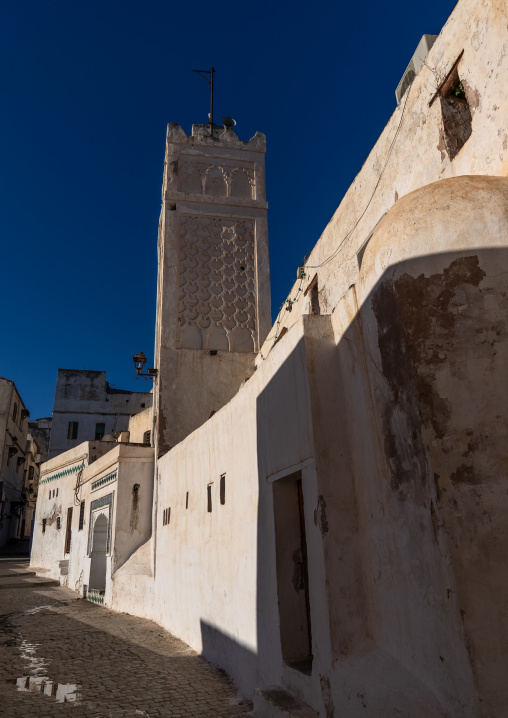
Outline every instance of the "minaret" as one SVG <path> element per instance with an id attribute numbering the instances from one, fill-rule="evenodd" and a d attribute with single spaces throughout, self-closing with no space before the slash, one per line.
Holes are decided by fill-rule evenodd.
<path id="1" fill-rule="evenodd" d="M 193 125 L 191 137 L 176 123 L 168 124 L 158 248 L 158 280 L 155 360 L 158 376 L 154 387 L 155 443 L 159 457 L 205 422 L 234 396 L 240 386 L 254 371 L 254 360 L 271 326 L 267 215 L 265 193 L 265 136 L 258 132 L 248 141 L 241 141 L 230 126 L 214 127 L 212 137 L 209 125 Z"/>

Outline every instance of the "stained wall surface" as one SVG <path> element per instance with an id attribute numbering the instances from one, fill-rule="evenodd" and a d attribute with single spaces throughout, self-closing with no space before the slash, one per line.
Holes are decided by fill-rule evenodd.
<path id="1" fill-rule="evenodd" d="M 360 281 L 338 303 L 332 316 L 305 316 L 287 333 L 231 402 L 158 462 L 155 561 L 154 618 L 228 671 L 245 694 L 252 696 L 256 687 L 281 685 L 325 716 L 332 710 L 349 715 L 455 716 L 504 715 L 508 705 L 504 679 L 504 607 L 508 589 L 503 583 L 508 561 L 502 548 L 506 522 L 506 469 L 502 452 L 508 426 L 503 408 L 507 398 L 502 374 L 507 347 L 504 276 L 507 269 L 508 179 L 476 176 L 438 182 L 405 197 L 381 223 L 365 255 Z M 312 654 L 311 672 L 301 672 L 284 659 L 281 613 L 287 600 L 278 563 L 276 484 L 298 475 L 303 485 Z M 301 591 L 301 556 L 296 552 L 286 574 L 295 577 L 291 590 Z"/>
<path id="2" fill-rule="evenodd" d="M 153 448 L 105 442 L 85 442 L 74 449 L 68 451 L 42 465 L 31 555 L 31 566 L 81 594 L 90 583 L 94 528 L 95 522 L 103 515 L 107 524 L 105 560 L 105 605 L 111 605 L 112 589 L 112 576 L 150 536 L 153 498 Z M 67 524 L 70 509 L 72 509 L 70 542 L 68 541 Z"/>
<path id="3" fill-rule="evenodd" d="M 337 197 L 338 207 L 305 262 L 305 278 L 296 282 L 288 296 L 296 301 L 290 314 L 282 309 L 278 333 L 296 322 L 301 314 L 309 311 L 309 294 L 303 294 L 311 282 L 317 278 L 321 313 L 330 313 L 349 287 L 358 281 L 362 255 L 371 236 L 384 215 L 406 194 L 441 179 L 473 174 L 504 176 L 508 175 L 508 87 L 505 81 L 508 71 L 508 40 L 505 20 L 507 9 L 505 0 L 460 0 L 430 51 L 423 66 L 393 114 L 344 197 Z M 444 122 L 449 108 L 441 103 L 441 94 L 450 93 L 449 78 L 455 66 L 464 88 L 471 118 L 470 136 L 460 150 L 450 156 Z M 275 323 L 262 350 L 263 357 L 270 350 L 278 331 Z M 433 28 L 421 28 L 426 32 L 438 32 Z M 460 130 L 460 117 L 456 118 Z"/>
<path id="4" fill-rule="evenodd" d="M 106 372 L 86 370 L 59 369 L 56 386 L 50 443 L 49 458 L 53 458 L 66 451 L 77 446 L 85 441 L 93 441 L 96 437 L 97 425 L 104 425 L 104 435 L 113 434 L 128 430 L 130 415 L 152 406 L 153 397 L 150 391 L 134 392 L 114 388 L 107 382 Z M 77 423 L 77 434 L 74 439 L 69 437 L 69 422 Z"/>
<path id="5" fill-rule="evenodd" d="M 13 381 L 0 377 L 0 531 L 0 546 L 4 545 L 10 538 L 20 538 L 23 531 L 25 512 L 22 496 L 25 472 L 27 468 L 27 457 L 26 444 L 29 412 L 19 394 Z"/>

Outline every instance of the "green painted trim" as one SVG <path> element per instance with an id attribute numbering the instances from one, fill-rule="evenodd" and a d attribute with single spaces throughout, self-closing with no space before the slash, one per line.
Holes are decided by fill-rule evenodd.
<path id="1" fill-rule="evenodd" d="M 91 491 L 93 491 L 117 479 L 117 470 L 113 471 L 113 472 L 92 483 L 91 487 Z"/>
<path id="2" fill-rule="evenodd" d="M 82 463 L 61 471 L 49 477 L 44 478 L 39 482 L 42 484 L 71 475 L 80 471 L 86 466 Z"/>

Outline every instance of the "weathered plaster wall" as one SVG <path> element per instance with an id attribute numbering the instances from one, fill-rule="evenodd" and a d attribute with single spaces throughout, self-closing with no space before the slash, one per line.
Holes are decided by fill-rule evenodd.
<path id="1" fill-rule="evenodd" d="M 94 441 L 97 423 L 105 423 L 105 435 L 128 430 L 130 415 L 152 406 L 153 397 L 150 392 L 133 392 L 111 388 L 106 379 L 106 372 L 96 371 L 59 369 L 55 394 L 49 457 L 52 458 L 85 441 Z M 78 423 L 77 439 L 68 439 L 68 429 L 70 421 Z"/>
<path id="2" fill-rule="evenodd" d="M 256 686 L 281 685 L 291 690 L 324 715 L 346 713 L 351 716 L 387 716 L 394 710 L 412 717 L 480 715 L 455 588 L 455 580 L 444 535 L 434 538 L 433 517 L 429 507 L 436 494 L 433 480 L 420 487 L 418 474 L 414 479 L 416 490 L 404 501 L 390 482 L 390 459 L 377 436 L 384 422 L 372 410 L 372 378 L 365 361 L 363 329 L 355 306 L 340 307 L 332 322 L 331 317 L 305 317 L 280 341 L 266 361 L 229 404 L 158 462 L 154 617 L 167 628 L 229 672 L 243 693 L 251 697 Z M 278 580 L 274 486 L 301 471 L 307 540 L 313 661 L 310 676 L 283 662 L 279 615 L 288 608 Z M 225 504 L 220 503 L 220 476 L 225 475 Z M 164 512 L 171 508 L 169 523 L 164 524 Z"/>
<path id="3" fill-rule="evenodd" d="M 329 223 L 305 262 L 307 276 L 302 283 L 297 280 L 288 296 L 297 299 L 290 313 L 283 311 L 280 329 L 291 326 L 302 313 L 309 313 L 308 295 L 298 294 L 299 287 L 305 290 L 317 272 L 321 312 L 329 313 L 352 284 L 357 282 L 359 274 L 358 254 L 382 218 L 399 199 L 418 188 L 444 178 L 475 174 L 507 176 L 508 169 L 508 87 L 505 81 L 508 70 L 508 39 L 506 29 L 506 0 L 461 0 L 440 33 L 417 77 L 393 114 Z M 429 104 L 463 50 L 458 66 L 459 75 L 464 85 L 472 116 L 472 134 L 452 161 L 443 147 L 443 117 L 439 98 Z M 261 351 L 264 357 L 273 345 L 276 329 L 274 325 Z M 263 361 L 260 355 L 256 363 Z"/>
<path id="4" fill-rule="evenodd" d="M 129 443 L 145 443 L 145 434 L 148 430 L 152 434 L 153 426 L 153 407 L 148 407 L 130 417 L 128 425 L 129 437 Z"/>
<path id="5" fill-rule="evenodd" d="M 10 538 L 20 537 L 24 515 L 24 508 L 18 503 L 22 498 L 24 472 L 26 468 L 26 442 L 29 413 L 13 381 L 0 377 L 0 480 L 2 487 L 0 498 L 0 546 L 4 545 Z M 9 447 L 15 452 L 9 459 Z M 14 406 L 16 406 L 16 418 L 14 419 Z"/>
<path id="6" fill-rule="evenodd" d="M 111 606 L 112 598 L 111 575 L 150 537 L 153 496 L 153 448 L 101 442 L 86 442 L 78 447 L 62 454 L 43 465 L 37 508 L 31 559 L 31 565 L 81 593 L 83 585 L 89 585 L 90 559 L 88 552 L 90 537 L 90 516 L 94 520 L 102 509 L 93 507 L 93 503 L 111 496 L 110 549 L 107 556 L 106 592 L 105 603 Z M 73 508 L 70 552 L 65 553 L 65 540 L 67 520 L 67 509 Z M 85 502 L 83 528 L 79 529 L 80 503 Z M 85 467 L 80 474 L 72 469 L 85 463 Z M 54 479 L 50 478 L 67 470 L 67 475 Z M 46 519 L 46 532 L 42 532 L 42 519 Z M 109 504 L 102 511 L 109 518 Z M 80 487 L 76 491 L 78 475 Z M 60 530 L 56 527 L 60 516 Z"/>
<path id="7" fill-rule="evenodd" d="M 508 179 L 476 176 L 447 180 L 407 195 L 381 223 L 365 256 L 356 295 L 365 334 L 365 349 L 369 363 L 369 382 L 374 401 L 372 413 L 377 419 L 378 436 L 389 471 L 390 491 L 396 496 L 407 526 L 408 506 L 420 505 L 422 545 L 427 552 L 433 544 L 448 555 L 454 581 L 443 580 L 440 591 L 432 595 L 432 605 L 454 604 L 466 638 L 468 656 L 482 703 L 482 715 L 503 716 L 507 708 L 505 645 L 508 640 L 505 610 L 508 587 L 504 581 L 508 566 L 504 545 L 507 537 L 507 462 L 504 450 L 508 432 L 506 413 L 508 386 L 504 378 L 508 350 L 506 277 L 508 273 Z M 450 640 L 439 661 L 458 661 L 448 651 L 458 643 Z M 418 571 L 431 563 L 419 558 Z"/>
<path id="8" fill-rule="evenodd" d="M 158 499 L 155 520 L 155 615 L 161 624 L 230 672 L 244 692 L 251 695 L 257 681 L 266 682 L 271 671 L 280 672 L 280 663 L 277 659 L 277 631 L 274 556 L 267 555 L 260 566 L 258 540 L 263 537 L 271 538 L 274 529 L 268 512 L 259 512 L 258 447 L 258 430 L 263 431 L 264 421 L 257 414 L 256 405 L 261 388 L 285 363 L 286 355 L 282 348 L 273 352 L 273 359 L 254 375 L 231 401 L 200 428 L 159 460 L 157 484 Z M 284 422 L 270 421 L 267 431 L 269 440 L 278 450 L 274 455 L 269 446 L 261 455 L 266 457 L 265 474 L 302 461 L 312 455 L 312 443 L 308 422 L 308 399 L 304 381 L 301 391 L 290 391 L 290 404 L 284 404 Z M 305 363 L 300 336 L 296 333 L 288 340 L 295 352 L 294 360 L 283 369 L 289 388 L 296 389 L 301 383 L 301 370 Z M 262 417 L 281 412 L 280 395 L 272 395 L 263 404 Z M 266 664 L 257 661 L 259 629 L 267 642 L 273 642 L 274 655 L 268 651 L 264 657 Z M 225 473 L 225 504 L 220 504 L 220 477 Z M 163 526 L 163 510 L 171 508 L 170 522 Z M 212 511 L 208 512 L 208 490 L 210 494 Z M 269 495 L 270 489 L 264 479 L 263 486 Z"/>

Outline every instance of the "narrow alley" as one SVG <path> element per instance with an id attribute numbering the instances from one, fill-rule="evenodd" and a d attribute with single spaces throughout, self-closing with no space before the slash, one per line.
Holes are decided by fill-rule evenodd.
<path id="1" fill-rule="evenodd" d="M 58 717 L 62 716 L 104 718 L 123 716 L 171 716 L 175 718 L 223 718 L 248 713 L 252 705 L 241 701 L 228 678 L 184 644 L 152 622 L 111 611 L 76 597 L 75 593 L 28 571 L 28 560 L 3 557 L 0 561 L 0 714 L 5 718 Z"/>

